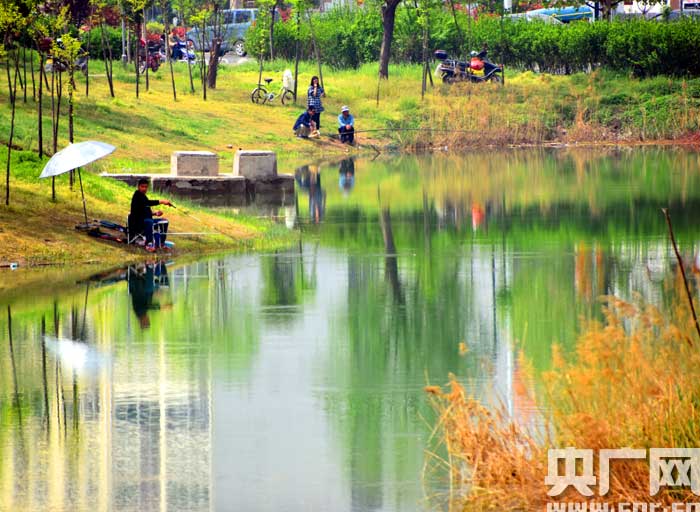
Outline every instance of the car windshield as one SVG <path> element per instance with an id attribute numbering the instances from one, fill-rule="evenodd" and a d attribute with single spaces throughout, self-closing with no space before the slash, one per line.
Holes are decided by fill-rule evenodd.
<path id="1" fill-rule="evenodd" d="M 236 11 L 235 14 L 235 23 L 249 23 L 251 20 L 251 12 L 249 11 Z"/>

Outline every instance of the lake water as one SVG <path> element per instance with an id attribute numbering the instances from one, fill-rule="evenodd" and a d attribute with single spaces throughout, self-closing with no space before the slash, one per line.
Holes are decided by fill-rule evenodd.
<path id="1" fill-rule="evenodd" d="M 414 511 L 431 507 L 424 496 L 439 491 L 440 482 L 422 482 L 433 419 L 422 388 L 427 384 L 445 384 L 451 371 L 482 399 L 499 402 L 522 421 L 537 421 L 538 409 L 525 390 L 518 355 L 521 349 L 536 371 L 547 369 L 553 341 L 571 349 L 581 320 L 600 317 L 600 296 L 608 293 L 631 299 L 634 292 L 663 307 L 668 299 L 663 282 L 674 269 L 661 207 L 670 207 L 677 237 L 686 258 L 694 258 L 700 246 L 700 154 L 680 149 L 597 150 L 472 153 L 461 157 L 399 157 L 325 163 L 297 168 L 297 201 L 273 212 L 279 220 L 297 228 L 298 242 L 283 252 L 210 258 L 191 264 L 164 262 L 107 271 L 74 279 L 54 273 L 39 274 L 42 284 L 0 298 L 0 511 L 19 511 Z M 1 272 L 7 281 L 27 274 Z"/>

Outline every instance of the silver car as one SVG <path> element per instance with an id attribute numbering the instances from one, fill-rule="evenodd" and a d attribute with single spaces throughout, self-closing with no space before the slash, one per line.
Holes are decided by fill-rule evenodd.
<path id="1" fill-rule="evenodd" d="M 257 16 L 258 9 L 231 9 L 223 11 L 222 30 L 222 43 L 220 53 L 222 55 L 230 51 L 241 57 L 246 56 L 245 45 L 245 35 L 248 29 L 254 22 Z M 185 34 L 188 41 L 192 41 L 196 50 L 201 51 L 203 42 L 205 51 L 209 51 L 214 32 L 213 27 L 207 26 L 204 41 L 202 41 L 201 29 L 194 27 Z"/>

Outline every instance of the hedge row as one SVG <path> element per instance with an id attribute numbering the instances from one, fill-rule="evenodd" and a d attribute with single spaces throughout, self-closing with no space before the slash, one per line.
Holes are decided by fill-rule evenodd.
<path id="1" fill-rule="evenodd" d="M 463 13 L 458 13 L 458 31 L 450 12 L 440 10 L 431 14 L 430 49 L 443 48 L 453 55 L 464 57 L 470 49 L 479 49 L 486 43 L 493 59 L 517 68 L 554 72 L 588 71 L 595 66 L 647 76 L 662 74 L 700 76 L 700 21 L 688 18 L 673 22 L 638 20 L 588 23 L 550 24 L 486 17 L 471 22 Z M 327 65 L 340 68 L 355 67 L 378 59 L 382 30 L 379 9 L 353 9 L 339 8 L 313 17 L 313 31 L 324 61 Z M 416 13 L 412 8 L 400 7 L 397 16 L 392 56 L 395 62 L 420 62 L 422 53 L 421 40 L 417 35 Z M 303 23 L 298 30 L 293 18 L 288 22 L 275 24 L 275 57 L 294 59 L 297 38 L 304 58 L 313 58 L 309 23 Z M 260 22 L 248 32 L 246 42 L 249 53 L 269 55 L 267 25 Z"/>

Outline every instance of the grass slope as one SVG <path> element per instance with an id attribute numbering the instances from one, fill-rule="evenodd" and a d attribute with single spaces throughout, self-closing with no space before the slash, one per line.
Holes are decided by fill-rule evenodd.
<path id="1" fill-rule="evenodd" d="M 691 138 L 700 127 L 700 79 L 682 80 L 660 77 L 641 80 L 602 71 L 568 76 L 507 72 L 506 87 L 488 84 L 446 86 L 437 82 L 422 101 L 420 93 L 420 65 L 392 65 L 390 81 L 377 82 L 376 65 L 365 65 L 356 70 L 325 69 L 326 98 L 322 132 L 335 133 L 335 116 L 344 103 L 351 106 L 358 130 L 371 130 L 357 135 L 361 144 L 401 148 L 520 144 L 538 144 L 552 141 L 573 142 L 630 141 Z M 80 75 L 75 96 L 75 140 L 98 139 L 117 145 L 117 152 L 84 171 L 90 215 L 121 221 L 128 207 L 130 189 L 97 177 L 97 172 L 168 172 L 171 151 L 191 149 L 216 151 L 220 156 L 222 173 L 231 168 L 234 153 L 238 148 L 275 150 L 280 155 L 280 172 L 291 172 L 299 162 L 340 155 L 349 149 L 330 140 L 301 141 L 293 136 L 291 126 L 303 108 L 306 86 L 317 69 L 312 63 L 301 63 L 299 85 L 300 100 L 298 106 L 254 105 L 249 96 L 259 77 L 255 61 L 238 66 L 221 66 L 217 90 L 209 90 L 206 102 L 197 83 L 197 93 L 190 94 L 187 64 L 176 64 L 178 100 L 173 101 L 168 66 L 150 74 L 148 92 L 142 77 L 140 98 L 136 98 L 133 71 L 115 63 L 115 98 L 110 98 L 102 62 L 92 61 L 89 96 L 85 96 L 85 79 Z M 74 233 L 73 225 L 81 216 L 78 190 L 69 190 L 66 177 L 59 180 L 57 204 L 50 203 L 50 183 L 36 180 L 44 162 L 33 156 L 37 150 L 37 105 L 32 96 L 31 73 L 27 72 L 27 101 L 20 90 L 14 145 L 25 150 L 14 155 L 11 168 L 12 196 L 11 207 L 0 207 L 0 262 L 110 261 L 137 255 L 111 249 Z M 209 236 L 191 240 L 179 239 L 180 251 L 224 249 L 272 242 L 270 225 L 238 218 L 234 223 L 210 212 L 197 213 L 227 236 Z M 197 223 L 178 211 L 168 213 L 176 231 L 199 231 Z M 274 77 L 273 87 L 279 86 L 284 69 L 294 67 L 288 62 L 266 63 L 263 77 Z M 6 102 L 0 105 L 0 142 L 8 139 L 10 110 Z M 51 101 L 44 97 L 44 149 L 49 152 Z M 67 97 L 64 93 L 58 148 L 67 144 Z M 7 98 L 6 83 L 1 82 L 0 98 Z"/>
<path id="2" fill-rule="evenodd" d="M 22 265 L 36 265 L 48 263 L 79 263 L 98 262 L 102 264 L 114 264 L 141 259 L 147 255 L 143 249 L 125 246 L 112 242 L 99 241 L 75 230 L 75 224 L 83 218 L 80 194 L 77 183 L 70 189 L 68 175 L 56 179 L 57 202 L 51 202 L 51 179 L 38 181 L 37 177 L 43 164 L 35 154 L 23 151 L 14 153 L 12 164 L 11 201 L 9 206 L 0 206 L 0 263 L 18 262 Z M 284 227 L 263 220 L 210 211 L 174 199 L 178 209 L 163 208 L 171 224 L 171 231 L 193 233 L 209 233 L 205 235 L 171 237 L 176 243 L 175 254 L 182 255 L 255 248 L 273 248 L 288 243 L 291 237 Z M 89 216 L 124 223 L 133 190 L 122 183 L 102 178 L 89 172 L 83 172 L 83 178 Z"/>
<path id="3" fill-rule="evenodd" d="M 490 84 L 442 85 L 438 79 L 422 101 L 420 91 L 420 65 L 392 65 L 390 80 L 378 83 L 376 65 L 365 65 L 357 69 L 344 70 L 324 69 L 324 80 L 327 94 L 322 132 L 336 133 L 336 117 L 342 105 L 348 104 L 356 117 L 357 130 L 378 130 L 357 135 L 361 144 L 401 147 L 453 147 L 518 143 L 634 141 L 683 138 L 700 130 L 700 79 L 685 80 L 662 77 L 639 79 L 600 70 L 587 74 L 557 76 L 507 70 L 505 88 Z M 313 63 L 301 63 L 298 88 L 300 100 L 296 106 L 282 106 L 277 100 L 270 105 L 254 105 L 249 96 L 258 79 L 258 65 L 253 61 L 237 66 L 220 66 L 217 90 L 209 90 L 204 102 L 198 82 L 195 95 L 190 93 L 187 64 L 175 65 L 177 101 L 173 101 L 168 65 L 149 75 L 149 91 L 142 76 L 140 98 L 136 100 L 134 70 L 115 63 L 115 98 L 110 98 L 102 62 L 91 61 L 90 95 L 85 97 L 84 77 L 78 77 L 75 118 L 76 141 L 94 137 L 117 145 L 118 151 L 101 165 L 114 172 L 168 172 L 171 151 L 185 149 L 204 149 L 217 152 L 222 158 L 222 170 L 229 169 L 237 148 L 276 150 L 280 154 L 283 173 L 297 160 L 343 152 L 347 149 L 324 139 L 322 143 L 303 142 L 293 137 L 291 126 L 303 108 L 309 79 L 319 71 Z M 28 71 L 28 101 L 19 103 L 15 144 L 26 149 L 37 148 L 36 105 L 32 98 L 31 76 Z M 266 64 L 263 76 L 273 78 L 272 89 L 278 90 L 284 69 L 293 69 L 293 62 L 276 61 Z M 64 94 L 58 147 L 67 144 L 66 98 Z M 44 100 L 44 138 L 49 140 L 51 104 Z M 9 108 L 0 108 L 0 127 L 9 125 Z M 0 96 L 7 97 L 6 83 L 0 83 Z M 0 131 L 0 140 L 7 140 L 7 130 Z"/>

